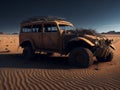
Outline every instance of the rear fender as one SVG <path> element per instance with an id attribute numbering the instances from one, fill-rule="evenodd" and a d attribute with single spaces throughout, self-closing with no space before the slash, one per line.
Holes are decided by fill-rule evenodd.
<path id="1" fill-rule="evenodd" d="M 20 43 L 20 44 L 21 47 L 25 47 L 23 46 L 25 42 L 26 43 L 30 43 L 28 44 L 31 45 L 33 49 L 34 50 L 35 50 L 35 46 L 32 40 L 31 39 L 27 39 L 23 41 Z"/>

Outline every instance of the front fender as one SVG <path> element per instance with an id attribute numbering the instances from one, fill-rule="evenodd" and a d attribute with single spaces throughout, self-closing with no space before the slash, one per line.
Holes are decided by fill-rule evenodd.
<path id="1" fill-rule="evenodd" d="M 70 42 L 73 41 L 80 41 L 81 40 L 87 43 L 91 46 L 95 46 L 94 43 L 93 43 L 89 40 L 85 38 L 81 37 L 76 37 L 78 38 L 74 38 L 70 40 Z"/>

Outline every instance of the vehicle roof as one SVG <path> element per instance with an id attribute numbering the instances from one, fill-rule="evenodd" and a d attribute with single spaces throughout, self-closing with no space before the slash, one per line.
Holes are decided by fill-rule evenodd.
<path id="1" fill-rule="evenodd" d="M 21 25 L 24 25 L 36 23 L 53 23 L 54 22 L 58 24 L 64 24 L 73 26 L 73 24 L 67 21 L 63 18 L 57 17 L 49 17 L 45 16 L 42 16 L 38 17 L 30 18 L 26 20 L 25 19 L 22 23 L 21 21 Z"/>

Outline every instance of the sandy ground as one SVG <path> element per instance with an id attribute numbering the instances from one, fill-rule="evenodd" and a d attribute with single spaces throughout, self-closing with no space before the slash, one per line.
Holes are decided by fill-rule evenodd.
<path id="1" fill-rule="evenodd" d="M 97 65 L 95 64 L 86 69 L 82 69 L 71 67 L 67 62 L 67 58 L 65 57 L 56 56 L 52 57 L 47 57 L 44 55 L 36 55 L 36 59 L 28 62 L 25 61 L 21 56 L 22 49 L 18 47 L 18 36 L 16 35 L 0 35 L 0 90 L 120 90 L 120 35 L 107 35 L 108 38 L 114 39 L 114 44 L 116 48 L 117 49 L 113 52 L 115 53 L 113 61 L 109 62 L 102 62 Z"/>

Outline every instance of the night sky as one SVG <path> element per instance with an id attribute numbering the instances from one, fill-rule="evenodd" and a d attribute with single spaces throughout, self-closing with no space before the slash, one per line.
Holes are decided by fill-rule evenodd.
<path id="1" fill-rule="evenodd" d="M 94 29 L 99 32 L 104 32 L 113 30 L 120 31 L 120 0 L 1 0 L 0 5 L 0 32 L 6 32 L 8 33 L 19 32 L 19 30 L 20 22 L 24 20 L 25 19 L 36 16 L 55 16 L 62 17 L 71 22 L 78 28 L 89 28 Z"/>

